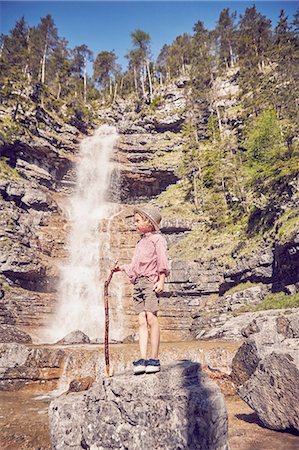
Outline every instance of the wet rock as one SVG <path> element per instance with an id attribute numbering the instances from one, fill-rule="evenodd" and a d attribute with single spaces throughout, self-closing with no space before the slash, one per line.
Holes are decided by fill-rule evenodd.
<path id="1" fill-rule="evenodd" d="M 223 396 L 217 386 L 202 373 L 198 364 L 186 362 L 164 367 L 159 374 L 135 377 L 127 373 L 113 377 L 106 383 L 101 382 L 93 385 L 86 393 L 68 393 L 50 403 L 49 413 L 52 444 L 55 449 L 80 448 L 118 449 L 133 448 L 161 448 L 165 449 L 184 448 L 200 448 L 204 450 L 227 450 L 227 413 Z"/>
<path id="2" fill-rule="evenodd" d="M 75 344 L 90 343 L 90 339 L 86 334 L 79 330 L 75 330 L 77 331 L 73 331 L 68 334 L 62 339 L 57 342 L 57 344 L 70 345 Z"/>
<path id="3" fill-rule="evenodd" d="M 79 392 L 87 390 L 91 387 L 95 380 L 93 377 L 84 377 L 84 378 L 72 380 L 69 386 L 68 394 L 70 392 Z"/>
<path id="4" fill-rule="evenodd" d="M 242 332 L 249 337 L 238 350 L 233 360 L 231 378 L 238 387 L 238 392 L 241 398 L 248 403 L 251 408 L 255 410 L 262 422 L 271 429 L 282 430 L 289 428 L 299 429 L 299 389 L 298 385 L 299 373 L 299 311 L 288 311 L 288 313 L 277 315 L 259 317 Z"/>
<path id="5" fill-rule="evenodd" d="M 32 338 L 29 334 L 24 332 L 13 326 L 9 325 L 0 325 L 0 342 L 3 343 L 9 343 L 13 342 L 20 343 L 30 343 L 32 342 Z"/>

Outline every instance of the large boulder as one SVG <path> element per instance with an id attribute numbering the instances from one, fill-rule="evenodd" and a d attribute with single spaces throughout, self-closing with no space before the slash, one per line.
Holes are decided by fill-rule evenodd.
<path id="1" fill-rule="evenodd" d="M 161 372 L 154 375 L 135 376 L 130 373 L 124 373 L 106 381 L 95 384 L 87 391 L 78 393 L 68 392 L 51 403 L 49 408 L 50 428 L 53 448 L 78 450 L 83 448 L 90 449 L 135 449 L 140 448 L 159 449 L 175 449 L 227 450 L 228 433 L 227 413 L 223 396 L 217 386 L 205 375 L 201 372 L 199 364 L 187 361 L 163 367 Z"/>
<path id="2" fill-rule="evenodd" d="M 63 338 L 57 342 L 57 344 L 68 345 L 77 344 L 90 343 L 90 338 L 84 333 L 80 330 L 76 330 L 69 333 Z"/>
<path id="3" fill-rule="evenodd" d="M 298 383 L 299 375 L 299 312 L 291 312 L 287 315 L 262 317 L 252 322 L 243 330 L 243 334 L 247 339 L 237 352 L 233 360 L 231 378 L 238 387 L 238 392 L 241 398 L 248 403 L 251 408 L 255 410 L 263 424 L 271 429 L 280 430 L 291 428 L 299 430 L 299 387 Z"/>

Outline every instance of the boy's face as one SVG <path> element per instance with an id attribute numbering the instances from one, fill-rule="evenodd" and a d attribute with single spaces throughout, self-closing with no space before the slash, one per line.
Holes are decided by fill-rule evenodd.
<path id="1" fill-rule="evenodd" d="M 134 218 L 134 222 L 138 233 L 143 234 L 147 232 L 153 231 L 153 226 L 151 222 L 147 219 L 144 219 L 139 213 L 135 213 Z"/>

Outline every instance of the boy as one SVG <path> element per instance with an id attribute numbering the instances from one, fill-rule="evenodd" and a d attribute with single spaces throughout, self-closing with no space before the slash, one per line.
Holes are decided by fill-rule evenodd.
<path id="1" fill-rule="evenodd" d="M 133 299 L 135 307 L 139 320 L 139 343 L 141 359 L 133 362 L 134 370 L 134 374 L 149 373 L 154 373 L 160 371 L 160 362 L 158 358 L 160 338 L 160 332 L 159 323 L 157 315 L 158 307 L 158 300 L 157 295 L 163 292 L 165 279 L 169 274 L 169 263 L 167 257 L 167 248 L 165 239 L 159 230 L 159 225 L 161 221 L 161 214 L 157 208 L 150 207 L 134 209 L 134 220 L 137 232 L 142 236 L 136 246 L 131 263 L 115 267 L 113 271 L 124 271 L 134 285 Z M 151 358 L 147 360 L 147 353 L 148 333 L 150 329 L 151 354 Z"/>

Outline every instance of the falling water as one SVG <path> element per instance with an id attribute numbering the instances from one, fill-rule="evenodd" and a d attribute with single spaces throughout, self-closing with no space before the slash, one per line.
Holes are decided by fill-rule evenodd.
<path id="1" fill-rule="evenodd" d="M 77 167 L 77 176 L 76 189 L 67 207 L 67 212 L 71 229 L 68 243 L 69 259 L 61 268 L 61 274 L 58 289 L 58 309 L 52 325 L 48 331 L 48 342 L 58 340 L 73 330 L 80 330 L 87 334 L 92 340 L 102 337 L 104 320 L 103 295 L 103 282 L 99 281 L 100 262 L 103 257 L 107 258 L 110 246 L 109 222 L 107 231 L 99 233 L 99 224 L 102 220 L 111 218 L 117 211 L 115 205 L 107 202 L 106 196 L 111 177 L 113 166 L 111 159 L 114 145 L 117 139 L 116 129 L 112 126 L 104 125 L 98 129 L 94 135 L 83 140 L 80 149 L 80 160 Z"/>

